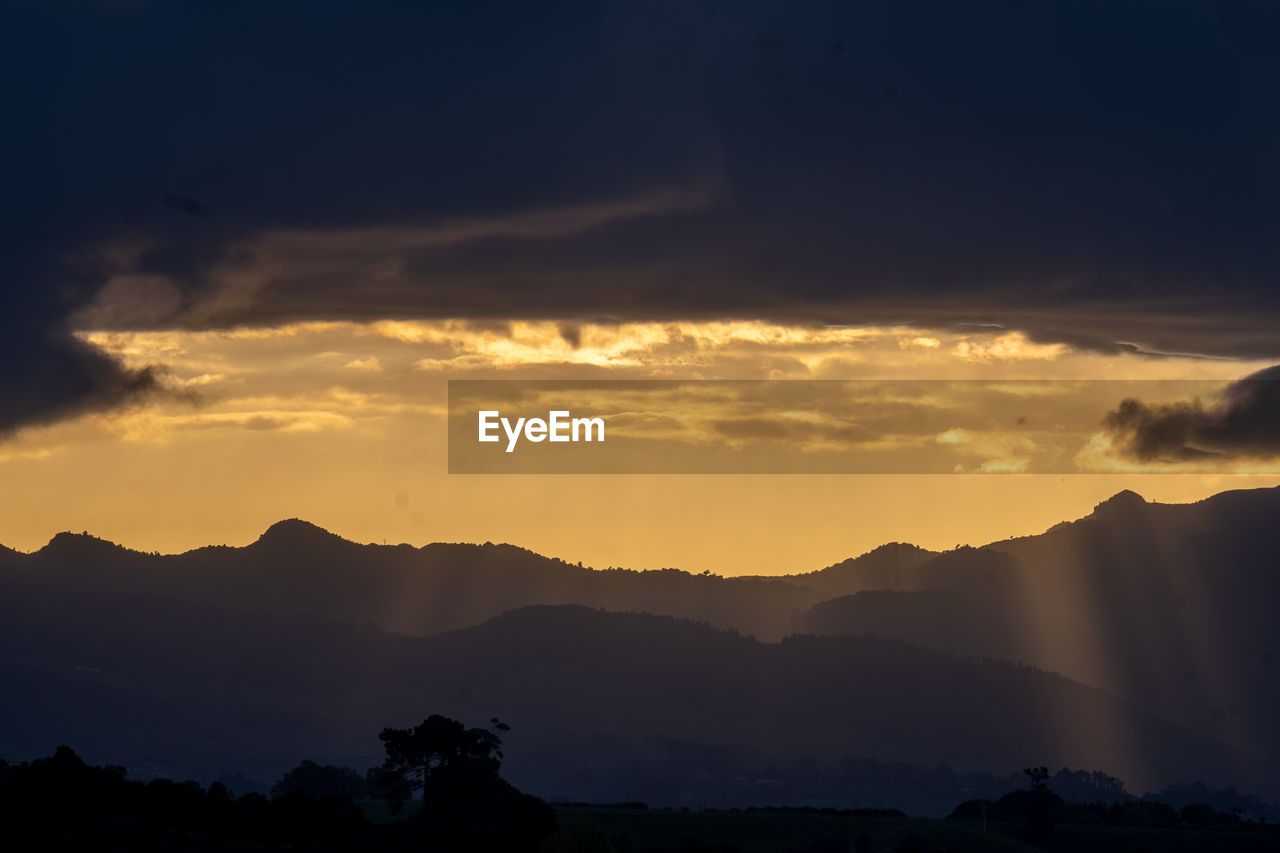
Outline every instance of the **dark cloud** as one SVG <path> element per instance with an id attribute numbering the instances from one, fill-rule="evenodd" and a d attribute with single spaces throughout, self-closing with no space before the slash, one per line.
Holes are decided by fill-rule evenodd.
<path id="1" fill-rule="evenodd" d="M 66 320 L 71 304 L 60 296 L 58 284 L 72 282 L 77 272 L 73 265 L 62 263 L 37 263 L 34 257 L 16 252 L 8 257 L 7 280 L 0 284 L 0 404 L 0 440 L 25 424 L 41 424 L 92 411 L 100 411 L 139 401 L 161 390 L 160 371 L 156 366 L 133 371 L 75 337 Z"/>
<path id="2" fill-rule="evenodd" d="M 581 345 L 581 329 L 577 324 L 569 323 L 560 324 L 558 331 L 562 339 L 572 347 L 577 350 Z"/>
<path id="3" fill-rule="evenodd" d="M 69 336 L 40 332 L 23 340 L 7 339 L 3 351 L 4 361 L 0 366 L 0 439 L 22 425 L 46 423 L 88 412 L 106 410 L 139 401 L 161 390 L 156 367 L 130 371 L 96 349 Z"/>
<path id="4" fill-rule="evenodd" d="M 5 312 L 23 312 L 32 292 L 57 311 L 27 313 L 22 322 L 57 341 L 70 314 L 118 327 L 213 326 L 298 319 L 449 316 L 584 319 L 763 317 L 820 322 L 994 323 L 1086 347 L 1243 356 L 1280 356 L 1280 242 L 1280 125 L 1273 107 L 1280 95 L 1280 7 L 1267 3 L 1011 2 L 609 3 L 227 3 L 10 4 L 0 34 L 10 119 L 0 150 L 10 168 L 0 240 L 6 264 Z M 18 356 L 10 339 L 0 357 Z"/>
<path id="5" fill-rule="evenodd" d="M 1116 410 L 1108 414 L 1103 423 L 1123 453 L 1142 462 L 1193 461 L 1206 458 L 1280 457 L 1280 367 L 1270 367 L 1231 384 L 1219 399 L 1208 404 L 1200 399 L 1150 405 L 1133 398 L 1124 400 Z"/>

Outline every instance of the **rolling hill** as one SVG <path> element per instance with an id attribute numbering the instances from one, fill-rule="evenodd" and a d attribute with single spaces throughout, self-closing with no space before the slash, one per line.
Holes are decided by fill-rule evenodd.
<path id="1" fill-rule="evenodd" d="M 901 639 L 951 653 L 1025 661 L 1113 692 L 1178 721 L 1227 740 L 1268 751 L 1280 748 L 1280 736 L 1272 722 L 1280 713 L 1280 624 L 1274 616 L 1280 588 L 1276 554 L 1280 554 L 1280 489 L 1226 492 L 1192 505 L 1152 505 L 1130 491 L 1118 494 L 1078 521 L 1060 524 L 1045 533 L 942 554 L 906 572 L 892 594 L 866 591 L 816 604 L 799 621 L 797 629 L 826 634 L 866 634 Z"/>
<path id="2" fill-rule="evenodd" d="M 1123 491 L 1085 517 L 1030 536 L 937 554 L 897 543 L 815 572 L 778 577 L 726 578 L 675 571 L 597 571 L 506 545 L 360 545 L 298 520 L 280 522 L 247 547 L 209 547 L 177 555 L 144 554 L 83 534 L 60 534 L 32 555 L 0 549 L 0 661 L 10 696 L 0 745 L 13 756 L 47 751 L 54 739 L 109 752 L 100 759 L 209 772 L 240 767 L 268 772 L 302 756 L 357 762 L 372 760 L 376 730 L 439 711 L 475 721 L 497 714 L 518 727 L 513 774 L 545 795 L 652 797 L 715 767 L 744 784 L 778 762 L 869 757 L 1007 772 L 1034 761 L 1105 770 L 1141 786 L 1197 779 L 1233 784 L 1277 796 L 1280 628 L 1277 624 L 1280 489 L 1227 492 L 1193 505 L 1159 505 Z"/>
<path id="3" fill-rule="evenodd" d="M 227 769 L 273 776 L 305 757 L 366 767 L 377 762 L 377 731 L 437 712 L 480 723 L 495 715 L 512 725 L 507 772 L 517 785 L 545 796 L 678 801 L 688 788 L 716 797 L 713 775 L 725 783 L 770 776 L 769 769 L 803 756 L 825 765 L 847 758 L 868 758 L 1009 773 L 1033 760 L 1059 765 L 1096 767 L 1148 787 L 1190 778 L 1266 785 L 1264 776 L 1243 775 L 1248 762 L 1197 732 L 1180 729 L 1100 691 L 1049 673 L 1006 664 L 965 661 L 895 641 L 861 637 L 793 637 L 775 644 L 670 617 L 612 613 L 571 605 L 522 608 L 480 625 L 419 639 L 307 616 L 111 591 L 56 591 L 44 586 L 6 584 L 0 610 L 0 675 L 12 700 L 0 707 L 0 753 L 12 759 L 47 753 L 59 743 L 73 743 L 90 760 L 126 764 L 137 773 L 210 778 Z"/>

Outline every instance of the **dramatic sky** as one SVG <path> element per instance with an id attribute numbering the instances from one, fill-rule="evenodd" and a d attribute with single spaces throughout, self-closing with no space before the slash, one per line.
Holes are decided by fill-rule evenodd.
<path id="1" fill-rule="evenodd" d="M 1229 486 L 1275 483 L 1280 410 L 1269 372 L 1232 386 L 1280 361 L 1280 9 L 1268 2 L 935 2 L 323 3 L 18 0 L 0 10 L 0 61 L 8 120 L 0 145 L 7 171 L 0 251 L 0 543 L 31 549 L 62 528 L 88 529 L 138 547 L 174 550 L 212 541 L 245 542 L 278 517 L 300 515 L 363 541 L 506 540 L 588 563 L 764 571 L 804 569 L 895 538 L 937 547 L 1041 529 L 1126 486 L 1158 499 L 1189 500 Z M 444 389 L 447 378 L 585 378 L 1199 379 L 1219 381 L 1222 396 L 1082 402 L 1080 422 L 1097 426 L 1089 470 L 1127 473 L 916 476 L 472 477 L 445 474 Z M 963 426 L 935 405 L 933 446 L 967 447 L 965 470 L 1018 470 L 1031 445 L 999 433 L 1011 425 Z"/>

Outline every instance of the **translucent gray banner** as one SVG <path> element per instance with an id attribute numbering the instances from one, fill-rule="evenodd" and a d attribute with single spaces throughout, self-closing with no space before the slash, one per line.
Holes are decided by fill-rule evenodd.
<path id="1" fill-rule="evenodd" d="M 1276 428 L 1276 383 L 1268 380 L 865 380 L 459 380 L 449 381 L 449 472 L 459 474 L 882 474 L 1280 473 L 1280 433 Z"/>

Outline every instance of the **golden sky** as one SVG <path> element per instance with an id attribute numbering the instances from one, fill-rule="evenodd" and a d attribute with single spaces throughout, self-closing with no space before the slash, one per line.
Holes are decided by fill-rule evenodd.
<path id="1" fill-rule="evenodd" d="M 218 331 L 84 332 L 81 338 L 137 367 L 163 363 L 166 393 L 129 408 L 21 431 L 0 446 L 0 542 L 26 551 L 39 547 L 59 530 L 85 530 L 135 548 L 173 552 L 208 544 L 246 544 L 280 518 L 302 517 L 352 539 L 372 542 L 503 541 L 597 567 L 709 569 L 724 575 L 812 570 L 893 540 L 943 549 L 1035 532 L 1087 513 L 1093 505 L 1125 487 L 1158 501 L 1191 501 L 1225 489 L 1280 484 L 1274 467 L 1201 468 L 1199 473 L 1149 473 L 1137 464 L 1112 474 L 610 475 L 448 475 L 445 408 L 448 379 L 982 379 L 998 390 L 1003 380 L 1235 380 L 1268 365 L 1245 361 L 1082 351 L 994 328 L 818 327 L 752 322 L 637 323 L 397 321 L 361 323 L 311 323 Z M 1049 436 L 1054 424 L 1031 424 L 1029 439 L 1003 422 L 976 429 L 943 400 L 918 438 L 934 451 L 966 445 L 971 459 L 960 471 L 1032 470 L 1017 462 Z M 1081 425 L 1100 423 L 1108 404 L 1094 400 L 1076 415 Z"/>

